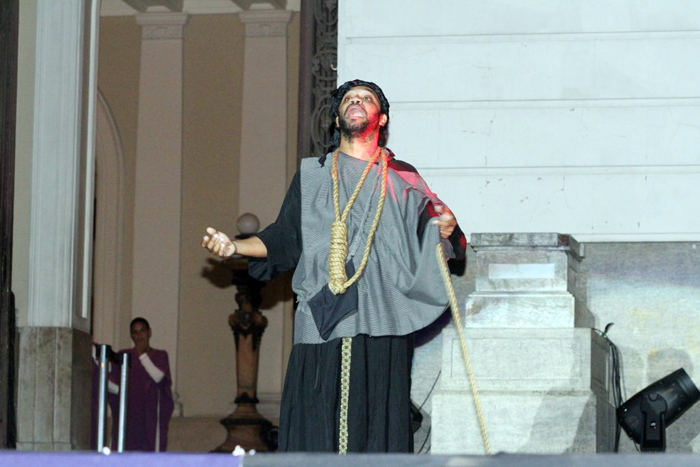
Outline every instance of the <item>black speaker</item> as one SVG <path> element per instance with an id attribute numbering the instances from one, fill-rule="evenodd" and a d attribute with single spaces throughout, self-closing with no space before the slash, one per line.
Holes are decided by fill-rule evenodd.
<path id="1" fill-rule="evenodd" d="M 665 430 L 687 410 L 700 399 L 700 392 L 682 367 L 662 379 L 655 382 L 636 394 L 617 409 L 617 416 L 621 426 L 630 438 L 640 445 L 642 451 L 665 451 L 666 446 L 665 437 Z"/>

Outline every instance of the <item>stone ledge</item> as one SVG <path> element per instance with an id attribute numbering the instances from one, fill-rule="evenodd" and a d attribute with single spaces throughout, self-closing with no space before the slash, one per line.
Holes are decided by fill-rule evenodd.
<path id="1" fill-rule="evenodd" d="M 575 320 L 574 311 L 574 297 L 567 292 L 535 293 L 526 293 L 512 294 L 505 292 L 495 292 L 489 293 L 475 292 L 470 295 L 465 307 L 465 324 L 470 328 L 573 328 Z"/>
<path id="2" fill-rule="evenodd" d="M 571 329 L 476 329 L 466 328 L 467 345 L 477 384 L 480 391 L 582 391 L 593 390 L 607 398 L 608 378 L 607 342 L 596 333 L 586 328 Z M 470 391 L 455 329 L 449 327 L 443 330 L 442 370 L 440 391 Z"/>
<path id="3" fill-rule="evenodd" d="M 586 393 L 541 392 L 500 394 L 483 393 L 480 398 L 484 419 L 493 453 L 502 452 L 535 453 L 542 454 L 610 452 L 614 439 L 614 408 L 605 401 L 590 392 Z M 431 452 L 435 454 L 484 454 L 484 448 L 471 394 L 445 393 L 441 391 L 433 397 Z"/>

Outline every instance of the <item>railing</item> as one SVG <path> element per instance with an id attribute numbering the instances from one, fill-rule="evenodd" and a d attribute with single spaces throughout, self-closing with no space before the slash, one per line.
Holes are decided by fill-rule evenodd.
<path id="1" fill-rule="evenodd" d="M 105 447 L 105 433 L 107 396 L 108 386 L 108 362 L 110 361 L 121 366 L 120 386 L 119 395 L 118 436 L 117 452 L 121 453 L 124 451 L 125 439 L 125 431 L 127 420 L 127 400 L 128 384 L 129 362 L 129 355 L 125 353 L 120 356 L 111 349 L 111 345 L 99 345 L 99 392 L 97 446 L 97 452 L 103 452 Z"/>

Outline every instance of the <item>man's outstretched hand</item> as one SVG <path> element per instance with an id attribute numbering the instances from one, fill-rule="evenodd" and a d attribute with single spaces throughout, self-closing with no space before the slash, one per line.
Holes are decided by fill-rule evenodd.
<path id="1" fill-rule="evenodd" d="M 439 214 L 439 217 L 433 219 L 432 222 L 439 226 L 441 238 L 446 239 L 450 237 L 454 231 L 457 223 L 456 219 L 452 212 L 447 206 L 436 204 L 435 207 L 436 212 Z"/>
<path id="2" fill-rule="evenodd" d="M 227 235 L 211 227 L 206 227 L 206 234 L 202 237 L 201 246 L 210 252 L 222 258 L 228 258 L 236 253 L 236 246 Z"/>

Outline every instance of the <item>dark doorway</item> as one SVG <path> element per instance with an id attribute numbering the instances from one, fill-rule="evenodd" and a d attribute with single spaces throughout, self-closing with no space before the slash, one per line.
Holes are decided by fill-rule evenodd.
<path id="1" fill-rule="evenodd" d="M 14 448 L 16 443 L 14 412 L 14 339 L 15 332 L 14 313 L 14 303 L 11 287 L 14 184 L 17 66 L 18 50 L 18 0 L 1 0 L 0 5 L 0 448 Z"/>

